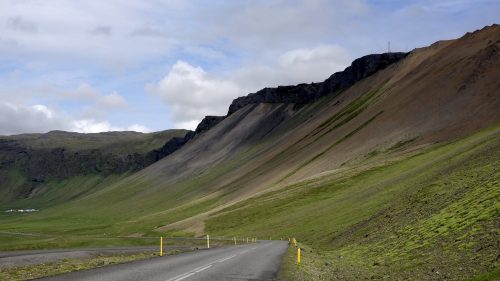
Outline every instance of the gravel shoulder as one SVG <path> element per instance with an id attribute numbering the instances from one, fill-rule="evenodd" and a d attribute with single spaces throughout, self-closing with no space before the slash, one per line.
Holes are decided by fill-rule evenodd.
<path id="1" fill-rule="evenodd" d="M 0 251 L 0 269 L 29 265 L 39 264 L 53 262 L 66 259 L 85 259 L 97 256 L 102 256 L 122 254 L 132 254 L 136 253 L 157 251 L 159 247 L 153 246 L 139 246 L 137 247 L 120 247 L 98 248 L 70 249 L 33 250 L 13 251 Z M 164 248 L 165 251 L 172 250 L 190 250 L 195 248 L 188 246 L 169 246 Z"/>

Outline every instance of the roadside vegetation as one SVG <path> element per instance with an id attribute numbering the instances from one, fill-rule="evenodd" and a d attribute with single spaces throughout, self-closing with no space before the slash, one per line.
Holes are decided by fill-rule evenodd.
<path id="1" fill-rule="evenodd" d="M 272 237 L 276 239 L 296 237 L 302 250 L 302 265 L 295 265 L 295 250 L 292 246 L 284 260 L 282 278 L 290 280 L 352 280 L 375 279 L 403 280 L 494 280 L 500 277 L 499 269 L 500 177 L 500 148 L 499 131 L 496 127 L 465 139 L 443 144 L 437 144 L 394 161 L 381 161 L 404 144 L 369 157 L 369 161 L 385 163 L 353 174 L 352 170 L 343 176 L 329 176 L 292 185 L 281 190 L 248 200 L 219 212 L 207 221 L 207 230 L 220 235 L 250 233 L 258 237 Z"/>
<path id="2" fill-rule="evenodd" d="M 10 280 L 14 281 L 21 280 L 27 280 L 56 275 L 81 270 L 100 267 L 108 265 L 123 263 L 139 260 L 147 259 L 155 257 L 159 254 L 155 253 L 136 253 L 134 254 L 124 254 L 108 256 L 100 256 L 84 259 L 67 259 L 55 262 L 15 267 L 11 267 L 0 269 L 0 280 Z M 166 254 L 173 254 L 178 253 L 175 251 Z"/>

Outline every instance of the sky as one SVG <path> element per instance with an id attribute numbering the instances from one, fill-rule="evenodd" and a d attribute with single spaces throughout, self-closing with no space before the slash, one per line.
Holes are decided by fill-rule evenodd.
<path id="1" fill-rule="evenodd" d="M 388 40 L 392 51 L 407 51 L 429 45 L 438 40 L 457 38 L 468 32 L 499 22 L 500 0 L 424 0 L 420 1 L 372 0 L 252 0 L 207 0 L 203 1 L 117 0 L 0 0 L 0 135 L 47 132 L 55 129 L 88 133 L 122 130 L 149 132 L 176 128 L 193 129 L 205 115 L 225 115 L 232 100 L 265 87 L 322 81 L 335 72 L 343 70 L 354 59 L 368 54 L 386 52 Z"/>

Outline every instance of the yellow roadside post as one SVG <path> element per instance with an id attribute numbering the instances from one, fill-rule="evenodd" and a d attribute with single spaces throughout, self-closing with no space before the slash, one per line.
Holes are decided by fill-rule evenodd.
<path id="1" fill-rule="evenodd" d="M 293 242 L 295 247 L 297 246 L 297 242 L 295 238 L 293 238 Z"/>
<path id="2" fill-rule="evenodd" d="M 207 249 L 211 248 L 210 247 L 209 235 L 207 234 L 206 238 L 207 240 Z"/>
<path id="3" fill-rule="evenodd" d="M 163 256 L 163 238 L 161 235 L 160 240 L 160 256 Z"/>
<path id="4" fill-rule="evenodd" d="M 249 238 L 247 237 L 246 242 L 248 245 L 249 239 Z"/>
<path id="5" fill-rule="evenodd" d="M 297 264 L 300 265 L 301 261 L 301 250 L 299 247 L 297 250 Z"/>
<path id="6" fill-rule="evenodd" d="M 234 245 L 237 245 L 236 237 L 232 237 L 234 238 Z"/>

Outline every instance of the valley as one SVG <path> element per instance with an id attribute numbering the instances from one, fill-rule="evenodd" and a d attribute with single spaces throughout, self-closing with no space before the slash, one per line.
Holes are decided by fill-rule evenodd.
<path id="1" fill-rule="evenodd" d="M 283 277 L 287 280 L 489 280 L 499 278 L 500 170 L 500 26 L 491 25 L 454 40 L 441 41 L 409 52 L 368 55 L 355 60 L 346 70 L 334 74 L 323 82 L 265 89 L 234 100 L 225 116 L 207 116 L 195 131 L 173 130 L 147 134 L 120 132 L 76 136 L 63 132 L 0 137 L 0 207 L 0 250 L 6 250 L 155 245 L 147 238 L 163 236 L 203 237 L 207 234 L 216 237 L 254 237 L 277 240 L 295 237 L 303 251 L 303 265 L 295 266 L 292 246 L 283 259 Z M 2 212 L 13 208 L 40 209 L 33 213 Z"/>

